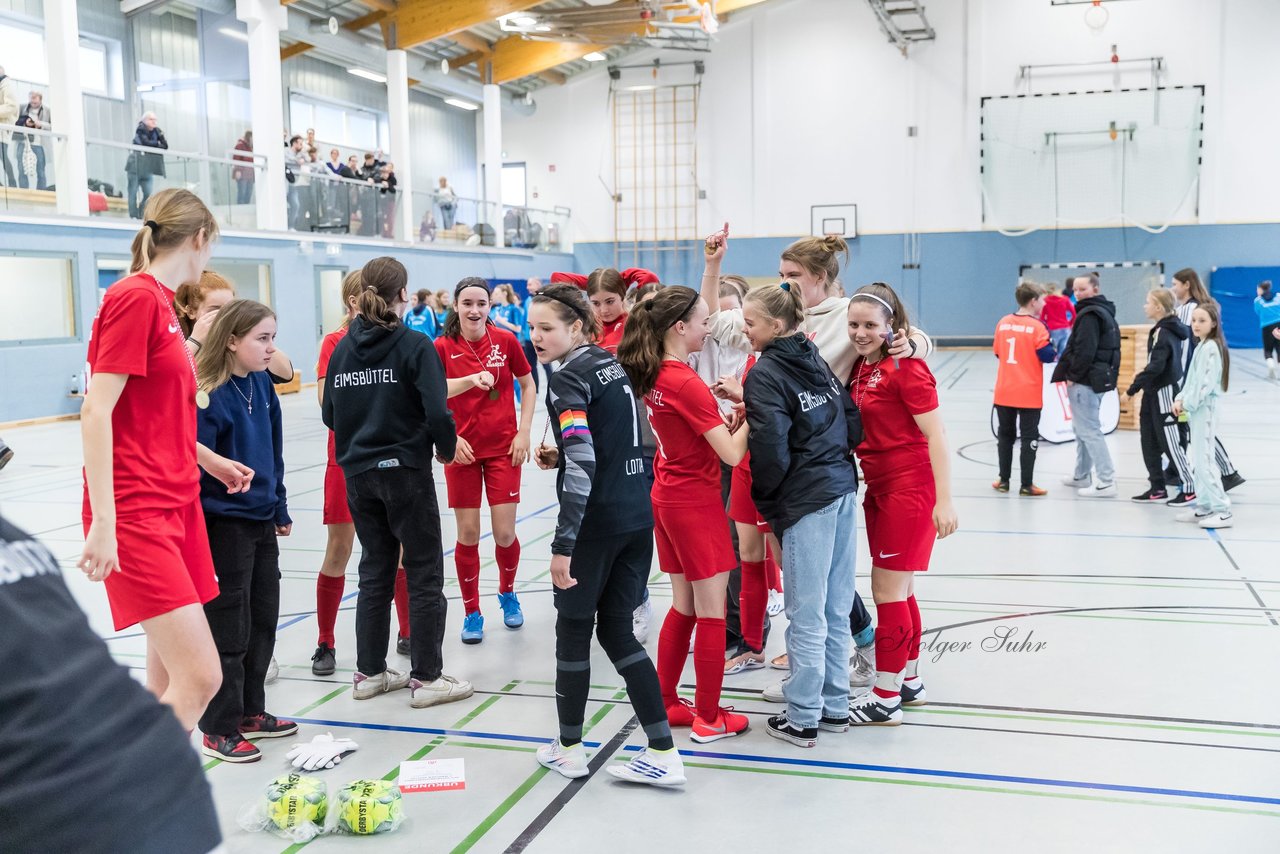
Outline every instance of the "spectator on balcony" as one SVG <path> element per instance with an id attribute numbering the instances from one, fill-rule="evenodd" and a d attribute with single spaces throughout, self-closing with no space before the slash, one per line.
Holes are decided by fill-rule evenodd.
<path id="1" fill-rule="evenodd" d="M 330 160 L 325 164 L 329 172 L 333 175 L 341 178 L 354 179 L 356 176 L 354 169 L 355 156 L 353 155 L 346 164 L 342 162 L 339 149 L 333 148 L 330 152 Z"/>
<path id="2" fill-rule="evenodd" d="M 379 230 L 384 238 L 394 239 L 396 229 L 395 220 L 397 179 L 394 172 L 394 166 L 393 162 L 387 162 L 380 170 L 378 210 L 379 220 Z"/>
<path id="3" fill-rule="evenodd" d="M 252 202 L 254 185 L 256 176 L 252 157 L 245 154 L 234 154 L 233 161 L 251 164 L 243 167 L 239 166 L 233 168 L 232 176 L 237 186 L 237 193 L 236 204 L 243 205 Z M 253 135 L 251 130 L 246 130 L 243 136 L 235 145 L 235 152 L 253 152 Z"/>
<path id="4" fill-rule="evenodd" d="M 127 199 L 130 217 L 140 219 L 152 192 L 153 182 L 155 176 L 165 177 L 164 155 L 160 153 L 131 150 L 126 163 L 126 171 L 128 178 L 128 188 Z M 159 128 L 156 113 L 148 111 L 143 115 L 138 125 L 132 142 L 134 146 L 165 150 L 169 147 L 163 131 Z"/>
<path id="5" fill-rule="evenodd" d="M 16 93 L 16 86 L 12 78 L 6 75 L 4 68 L 0 65 L 0 127 L 11 126 L 15 124 L 19 115 L 20 107 Z M 15 185 L 14 175 L 8 153 L 8 144 L 11 133 L 5 130 L 0 130 L 0 158 L 3 162 L 5 178 L 5 186 L 11 187 Z"/>
<path id="6" fill-rule="evenodd" d="M 309 128 L 306 132 L 305 144 L 304 148 L 308 150 L 312 148 L 317 148 L 316 136 L 316 132 L 313 128 Z"/>
<path id="7" fill-rule="evenodd" d="M 303 175 L 306 159 L 302 136 L 295 135 L 290 138 L 285 160 L 286 172 L 286 179 L 288 183 L 288 208 L 289 228 L 296 230 L 306 230 L 303 188 L 306 186 Z"/>
<path id="8" fill-rule="evenodd" d="M 455 226 L 456 194 L 448 182 L 447 177 L 441 176 L 439 180 L 439 185 L 435 193 L 436 204 L 440 207 L 442 228 L 449 231 Z"/>
<path id="9" fill-rule="evenodd" d="M 28 188 L 33 177 L 36 189 L 44 191 L 47 187 L 45 171 L 46 159 L 44 144 L 45 137 L 32 134 L 16 134 L 15 138 L 18 143 L 17 150 L 18 184 L 22 188 Z M 51 124 L 51 114 L 49 108 L 43 105 L 43 94 L 34 90 L 29 93 L 29 102 L 22 110 L 17 121 L 18 126 L 38 130 L 48 130 Z"/>
<path id="10" fill-rule="evenodd" d="M 360 224 L 358 233 L 363 236 L 373 236 L 378 233 L 379 224 L 378 220 L 379 184 L 381 180 L 381 173 L 373 153 L 367 152 L 364 156 L 364 162 L 357 174 L 357 178 L 370 186 L 358 188 L 358 209 L 360 213 Z"/>

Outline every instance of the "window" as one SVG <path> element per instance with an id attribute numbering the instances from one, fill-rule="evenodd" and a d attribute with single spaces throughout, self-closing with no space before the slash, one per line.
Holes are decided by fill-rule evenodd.
<path id="1" fill-rule="evenodd" d="M 502 177 L 502 201 L 504 206 L 511 207 L 527 207 L 526 180 L 526 165 L 522 163 L 503 164 Z"/>
<path id="2" fill-rule="evenodd" d="M 48 86 L 50 81 L 44 37 L 40 29 L 0 19 L 0 43 L 5 46 L 4 61 L 5 73 L 16 81 L 39 86 Z M 118 45 L 95 39 L 81 38 L 80 45 L 81 86 L 86 94 L 118 98 L 123 85 L 113 52 L 118 52 Z M 25 104 L 26 92 L 19 92 L 19 99 Z"/>
<path id="3" fill-rule="evenodd" d="M 290 134 L 304 135 L 308 128 L 315 128 L 317 141 L 326 147 L 336 145 L 344 148 L 373 152 L 381 146 L 379 128 L 379 114 L 373 111 L 331 102 L 320 101 L 303 95 L 292 94 L 289 101 Z"/>
<path id="4" fill-rule="evenodd" d="M 107 46 L 100 42 L 82 39 L 80 45 L 81 84 L 85 93 L 103 96 L 110 95 L 108 63 L 109 57 Z"/>
<path id="5" fill-rule="evenodd" d="M 76 333 L 73 260 L 70 256 L 0 254 L 0 303 L 6 307 L 0 314 L 0 345 L 42 341 L 75 339 Z"/>

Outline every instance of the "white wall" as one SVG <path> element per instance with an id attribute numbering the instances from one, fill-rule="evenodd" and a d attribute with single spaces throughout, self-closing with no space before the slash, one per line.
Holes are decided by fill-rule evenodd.
<path id="1" fill-rule="evenodd" d="M 1051 6 L 1047 0 L 932 0 L 925 5 L 938 39 L 912 48 L 906 60 L 885 40 L 865 3 L 852 0 L 775 0 L 735 17 L 723 28 L 707 63 L 701 103 L 699 173 L 708 196 L 698 214 L 707 231 L 728 219 L 737 235 L 760 237 L 808 233 L 810 204 L 857 202 L 863 233 L 982 229 L 979 175 L 979 106 L 982 96 L 1150 86 L 1150 70 L 1141 65 L 1035 72 L 1030 88 L 1018 80 L 1019 65 L 1104 60 L 1115 43 L 1121 58 L 1165 57 L 1164 86 L 1205 84 L 1205 156 L 1198 221 L 1190 205 L 1178 219 L 1199 222 L 1280 221 L 1280 164 L 1272 145 L 1280 130 L 1280 69 L 1269 43 L 1280 30 L 1280 3 L 1273 0 L 1133 0 L 1104 4 L 1112 17 L 1100 34 L 1084 24 L 1085 5 Z M 528 162 L 530 183 L 544 198 L 573 206 L 578 241 L 612 240 L 613 207 L 600 176 L 612 183 L 607 73 L 601 68 L 537 93 L 538 111 L 532 118 L 509 118 L 503 130 L 507 160 Z M 920 129 L 914 141 L 906 136 L 910 124 Z M 649 55 L 629 56 L 627 63 L 644 62 Z M 668 54 L 673 61 L 688 61 L 691 55 Z"/>

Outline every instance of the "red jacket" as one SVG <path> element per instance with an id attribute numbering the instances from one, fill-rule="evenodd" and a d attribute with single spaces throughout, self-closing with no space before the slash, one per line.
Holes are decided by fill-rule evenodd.
<path id="1" fill-rule="evenodd" d="M 1053 294 L 1046 297 L 1042 312 L 1041 319 L 1049 330 L 1067 329 L 1071 328 L 1075 315 L 1075 307 L 1068 297 L 1058 294 Z"/>
<path id="2" fill-rule="evenodd" d="M 243 180 L 253 184 L 256 177 L 256 170 L 251 167 L 247 168 L 233 167 L 232 174 L 233 179 L 238 181 Z M 246 143 L 244 139 L 239 139 L 234 147 L 236 151 L 252 152 L 252 148 Z M 252 164 L 254 159 L 250 156 L 240 155 L 233 155 L 233 160 Z"/>

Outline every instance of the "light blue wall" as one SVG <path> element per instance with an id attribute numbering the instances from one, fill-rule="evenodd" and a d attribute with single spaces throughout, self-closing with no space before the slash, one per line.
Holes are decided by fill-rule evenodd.
<path id="1" fill-rule="evenodd" d="M 210 267 L 217 270 L 218 259 L 240 259 L 272 265 L 272 297 L 279 320 L 278 344 L 290 355 L 304 382 L 312 382 L 319 343 L 316 267 L 340 267 L 355 269 L 378 255 L 392 254 L 405 264 L 410 273 L 410 288 L 450 289 L 463 276 L 521 279 L 536 276 L 545 278 L 554 270 L 572 268 L 573 258 L 568 255 L 535 255 L 531 252 L 466 250 L 451 251 L 340 242 L 340 254 L 327 255 L 325 242 L 316 241 L 311 255 L 303 254 L 298 241 L 225 235 L 218 243 Z M 36 246 L 47 252 L 63 248 L 75 261 L 78 337 L 72 342 L 43 345 L 0 345 L 0 422 L 78 412 L 79 401 L 68 396 L 73 376 L 83 372 L 89 334 L 98 302 L 98 274 L 96 265 L 99 258 L 127 258 L 134 231 L 115 228 L 5 223 L 0 226 L 0 252 L 21 252 Z M 31 282 L 32 289 L 54 284 Z"/>
<path id="2" fill-rule="evenodd" d="M 900 293 L 918 324 L 936 336 L 990 336 L 994 321 L 1013 305 L 1012 294 L 1022 264 L 1081 262 L 1163 261 L 1167 283 L 1173 272 L 1186 267 L 1195 268 L 1212 291 L 1211 269 L 1221 266 L 1259 266 L 1280 264 L 1280 224 L 1174 226 L 1156 236 L 1137 229 L 1083 229 L 1039 232 L 1014 239 L 994 232 L 953 232 L 922 234 L 919 238 L 920 270 L 903 270 L 903 235 L 863 235 L 850 243 L 850 263 L 841 276 L 848 291 L 873 281 L 885 281 Z M 732 239 L 724 271 L 750 276 L 776 276 L 780 253 L 794 238 Z M 688 251 L 677 253 L 642 253 L 642 262 L 660 258 L 655 270 L 666 283 L 698 283 L 702 272 L 701 242 L 688 244 Z M 614 243 L 577 243 L 574 254 L 579 273 L 614 264 Z M 627 243 L 620 255 L 620 266 L 632 266 L 631 246 Z"/>

